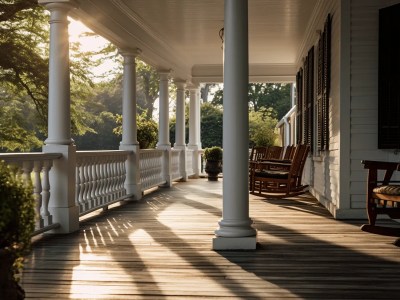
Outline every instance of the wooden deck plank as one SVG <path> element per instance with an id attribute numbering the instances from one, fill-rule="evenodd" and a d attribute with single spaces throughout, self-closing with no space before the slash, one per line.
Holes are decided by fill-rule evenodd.
<path id="1" fill-rule="evenodd" d="M 298 197 L 294 199 L 264 199 L 250 194 L 250 215 L 258 232 L 258 249 L 254 251 L 211 251 L 213 233 L 221 216 L 221 182 L 207 182 L 204 178 L 174 185 L 171 189 L 160 189 L 138 202 L 126 204 L 82 222 L 79 232 L 64 236 L 55 236 L 39 239 L 27 259 L 21 281 L 28 299 L 244 299 L 397 299 L 400 294 L 400 248 L 393 245 L 395 238 L 369 234 L 360 230 L 361 221 L 337 221 L 311 197 Z"/>

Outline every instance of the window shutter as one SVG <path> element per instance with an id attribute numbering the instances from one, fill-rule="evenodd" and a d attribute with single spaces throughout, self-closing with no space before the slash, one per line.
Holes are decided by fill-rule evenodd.
<path id="1" fill-rule="evenodd" d="M 328 15 L 323 32 L 318 43 L 318 52 L 317 95 L 317 147 L 319 151 L 328 150 L 329 146 L 329 104 L 330 82 L 330 76 L 331 42 L 331 17 Z"/>
<path id="2" fill-rule="evenodd" d="M 378 96 L 378 148 L 383 149 L 400 149 L 400 56 L 400 4 L 399 4 L 379 10 L 379 77 L 378 81 L 379 85 Z"/>
<path id="3" fill-rule="evenodd" d="M 300 68 L 296 75 L 296 111 L 297 109 L 296 118 L 296 125 L 297 123 L 296 132 L 296 137 L 297 143 L 301 143 L 303 142 L 302 135 L 303 130 L 302 126 L 303 122 L 303 112 L 302 114 L 303 106 L 303 70 L 304 69 Z"/>
<path id="4" fill-rule="evenodd" d="M 309 50 L 308 55 L 308 75 L 307 98 L 307 103 L 306 108 L 308 117 L 307 128 L 307 142 L 310 146 L 311 150 L 313 149 L 313 124 L 314 116 L 313 112 L 314 100 L 314 47 L 313 47 Z"/>

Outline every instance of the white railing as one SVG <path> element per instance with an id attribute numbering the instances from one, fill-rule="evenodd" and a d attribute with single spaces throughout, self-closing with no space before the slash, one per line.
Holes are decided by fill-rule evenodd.
<path id="1" fill-rule="evenodd" d="M 78 151 L 76 162 L 76 205 L 79 206 L 81 216 L 95 210 L 121 200 L 127 197 L 124 185 L 126 174 L 125 162 L 131 151 L 116 150 L 114 151 Z"/>
<path id="2" fill-rule="evenodd" d="M 164 150 L 150 149 L 142 149 L 139 153 L 140 182 L 142 191 L 146 190 L 159 185 L 167 183 L 164 177 L 163 179 L 162 169 L 162 165 Z"/>
<path id="3" fill-rule="evenodd" d="M 59 153 L 11 153 L 9 154 L 0 154 L 0 160 L 4 160 L 7 164 L 18 168 L 24 179 L 28 184 L 32 184 L 34 197 L 36 203 L 35 207 L 37 219 L 36 220 L 34 235 L 59 227 L 59 223 L 53 223 L 52 216 L 48 210 L 51 192 L 51 188 L 49 178 L 49 173 L 53 165 L 53 161 L 60 158 L 63 155 Z"/>
<path id="4" fill-rule="evenodd" d="M 187 176 L 190 176 L 195 174 L 193 166 L 193 162 L 195 158 L 194 157 L 194 151 L 190 149 L 187 149 L 186 152 L 186 164 Z"/>
<path id="5" fill-rule="evenodd" d="M 171 152 L 171 180 L 174 181 L 181 179 L 183 177 L 180 171 L 180 167 L 181 159 L 180 160 L 181 152 L 183 150 L 177 149 L 172 149 Z"/>

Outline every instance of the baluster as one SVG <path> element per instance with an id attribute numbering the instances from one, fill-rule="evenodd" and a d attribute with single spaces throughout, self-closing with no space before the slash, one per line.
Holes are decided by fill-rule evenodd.
<path id="1" fill-rule="evenodd" d="M 101 198 L 100 196 L 101 202 L 101 204 L 104 204 L 106 199 L 106 187 L 107 183 L 106 172 L 106 166 L 105 159 L 103 158 L 101 158 L 100 170 L 101 184 L 100 190 Z"/>
<path id="2" fill-rule="evenodd" d="M 128 157 L 124 156 L 120 164 L 121 168 L 121 187 L 122 195 L 120 196 L 126 195 L 126 191 L 124 187 L 124 185 L 126 178 L 126 162 L 127 158 Z"/>
<path id="3" fill-rule="evenodd" d="M 40 174 L 42 167 L 42 162 L 40 161 L 34 161 L 34 165 L 33 169 L 34 175 L 34 190 L 33 194 L 35 199 L 36 204 L 35 208 L 37 221 L 36 222 L 36 229 L 39 229 L 44 227 L 44 222 L 40 212 L 42 205 L 42 186 L 41 181 Z"/>
<path id="4" fill-rule="evenodd" d="M 97 157 L 94 158 L 93 175 L 93 182 L 94 180 L 93 189 L 93 195 L 95 206 L 99 206 L 99 190 L 100 186 L 99 175 L 99 158 Z"/>
<path id="5" fill-rule="evenodd" d="M 92 208 L 94 207 L 93 190 L 93 175 L 92 171 L 93 165 L 93 157 L 87 157 L 87 181 L 87 198 L 88 208 Z"/>
<path id="6" fill-rule="evenodd" d="M 52 161 L 47 160 L 43 162 L 42 175 L 42 200 L 41 215 L 44 221 L 45 226 L 51 225 L 52 223 L 52 217 L 48 209 L 50 198 L 50 186 L 49 173 L 52 166 Z"/>
<path id="7" fill-rule="evenodd" d="M 80 212 L 82 212 L 83 208 L 83 198 L 82 194 L 83 190 L 82 185 L 82 164 L 80 159 L 77 160 L 76 171 L 76 191 L 75 202 L 80 208 Z"/>
<path id="8" fill-rule="evenodd" d="M 110 159 L 110 179 L 111 177 L 110 184 L 110 197 L 109 201 L 112 200 L 114 200 L 115 182 L 115 157 L 111 156 Z"/>
<path id="9" fill-rule="evenodd" d="M 109 201 L 109 196 L 111 183 L 110 176 L 110 166 L 109 157 L 108 157 L 106 158 L 105 159 L 105 181 L 105 196 L 103 205 Z"/>
<path id="10" fill-rule="evenodd" d="M 23 180 L 27 185 L 32 186 L 31 173 L 33 168 L 32 167 L 32 163 L 29 161 L 24 161 L 22 164 L 22 176 Z"/>
<path id="11" fill-rule="evenodd" d="M 88 164 L 86 158 L 85 159 L 82 163 L 82 197 L 83 207 L 83 211 L 86 211 L 88 208 L 88 177 L 87 172 Z"/>
<path id="12" fill-rule="evenodd" d="M 116 194 L 117 176 L 117 168 L 116 170 L 117 163 L 116 156 L 113 156 L 111 159 L 111 170 L 112 174 L 111 189 L 111 200 L 115 200 L 116 198 Z"/>

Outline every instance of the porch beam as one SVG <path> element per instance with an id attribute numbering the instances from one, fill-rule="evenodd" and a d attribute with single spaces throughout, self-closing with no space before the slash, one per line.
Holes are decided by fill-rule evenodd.
<path id="1" fill-rule="evenodd" d="M 248 129 L 248 78 L 249 72 L 248 49 L 248 0 L 225 0 L 224 33 L 224 103 L 223 126 L 223 148 L 224 152 L 223 159 L 223 206 L 222 219 L 219 223 L 219 229 L 215 231 L 216 236 L 213 240 L 213 250 L 227 250 L 256 249 L 256 230 L 251 226 L 253 222 L 249 216 L 248 164 L 248 148 L 249 144 Z"/>

